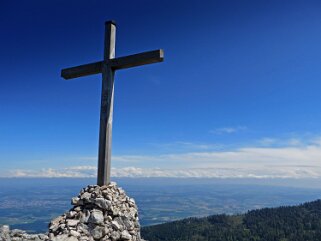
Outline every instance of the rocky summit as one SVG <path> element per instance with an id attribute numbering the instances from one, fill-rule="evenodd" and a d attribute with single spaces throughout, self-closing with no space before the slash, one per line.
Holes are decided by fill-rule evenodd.
<path id="1" fill-rule="evenodd" d="M 71 204 L 74 205 L 72 209 L 64 214 L 52 220 L 49 226 L 49 240 L 54 241 L 66 240 L 67 241 L 89 241 L 94 240 L 115 241 L 119 240 L 128 241 L 140 241 L 140 227 L 138 217 L 137 207 L 134 200 L 126 195 L 123 189 L 117 187 L 116 183 L 111 183 L 110 185 L 104 186 L 91 185 L 83 189 L 77 197 L 72 198 Z"/>
<path id="2" fill-rule="evenodd" d="M 8 225 L 4 225 L 0 227 L 0 241 L 37 241 L 48 240 L 48 236 L 45 234 L 27 234 L 25 231 L 16 229 L 10 230 L 9 226 Z"/>
<path id="3" fill-rule="evenodd" d="M 117 186 L 115 182 L 105 186 L 91 185 L 83 188 L 77 197 L 72 198 L 71 203 L 73 206 L 69 211 L 51 221 L 49 225 L 49 231 L 45 234 L 30 235 L 23 231 L 19 230 L 10 230 L 8 226 L 3 226 L 0 230 L 0 241 L 25 241 L 38 240 L 61 241 L 144 241 L 140 236 L 140 228 L 137 207 L 134 200 L 126 195 L 125 191 Z"/>

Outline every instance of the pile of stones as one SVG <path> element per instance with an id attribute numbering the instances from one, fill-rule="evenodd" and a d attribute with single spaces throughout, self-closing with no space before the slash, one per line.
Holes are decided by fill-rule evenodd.
<path id="1" fill-rule="evenodd" d="M 49 231 L 45 234 L 28 234 L 24 231 L 15 229 L 11 230 L 7 225 L 0 227 L 0 241 L 87 241 L 144 241 L 140 236 L 140 227 L 137 208 L 134 199 L 130 198 L 125 194 L 124 190 L 118 187 L 115 182 L 105 186 L 90 185 L 82 189 L 80 193 L 77 197 L 72 198 L 71 203 L 73 206 L 69 211 L 51 221 L 49 225 Z"/>
<path id="2" fill-rule="evenodd" d="M 134 200 L 126 195 L 123 189 L 119 188 L 116 183 L 112 183 L 105 186 L 90 185 L 83 189 L 77 197 L 72 198 L 71 204 L 74 205 L 72 209 L 64 214 L 52 220 L 49 226 L 49 231 L 48 235 L 50 241 L 92 241 L 96 240 L 107 241 L 142 241 L 140 234 L 140 228 L 137 207 Z"/>
<path id="3" fill-rule="evenodd" d="M 10 229 L 8 225 L 4 225 L 0 227 L 0 241 L 37 241 L 48 240 L 48 236 L 44 234 L 28 234 L 24 231 L 16 229 L 10 230 Z"/>

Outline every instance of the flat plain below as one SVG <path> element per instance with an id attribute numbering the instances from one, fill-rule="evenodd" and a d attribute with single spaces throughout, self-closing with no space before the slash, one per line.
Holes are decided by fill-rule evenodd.
<path id="1" fill-rule="evenodd" d="M 152 225 L 176 220 L 192 216 L 199 217 L 222 213 L 231 214 L 243 213 L 249 210 L 267 207 L 274 207 L 286 205 L 294 205 L 321 198 L 321 190 L 320 179 L 228 179 L 162 178 L 114 178 L 118 185 L 124 188 L 128 195 L 134 198 L 139 207 L 140 219 L 143 226 Z M 0 224 L 9 224 L 13 228 L 18 228 L 34 232 L 45 232 L 50 220 L 66 211 L 71 207 L 70 202 L 71 197 L 76 196 L 82 188 L 89 184 L 94 184 L 96 179 L 84 178 L 0 178 Z"/>

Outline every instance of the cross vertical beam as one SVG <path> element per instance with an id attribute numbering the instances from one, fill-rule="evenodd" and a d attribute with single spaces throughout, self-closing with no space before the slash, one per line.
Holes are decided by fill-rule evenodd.
<path id="1" fill-rule="evenodd" d="M 116 26 L 115 21 L 107 21 L 105 25 L 104 59 L 100 61 L 68 68 L 62 69 L 61 74 L 62 77 L 67 80 L 94 74 L 102 73 L 102 87 L 101 100 L 100 123 L 99 141 L 98 160 L 98 167 L 97 184 L 101 186 L 106 185 L 110 183 L 111 169 L 111 154 L 112 132 L 113 113 L 114 91 L 114 77 L 115 71 L 123 69 L 130 68 L 164 61 L 164 53 L 162 49 L 155 50 L 116 58 L 115 55 L 115 48 Z"/>
<path id="2" fill-rule="evenodd" d="M 98 163 L 97 184 L 101 186 L 106 185 L 110 183 L 111 161 L 111 155 L 112 131 L 113 113 L 114 91 L 114 74 L 115 72 L 108 63 L 110 59 L 115 59 L 115 45 L 116 25 L 114 21 L 109 21 L 105 23 L 105 37 L 104 56 L 104 60 L 102 66 L 102 85 L 101 102 L 100 121 L 99 144 L 98 159 Z"/>

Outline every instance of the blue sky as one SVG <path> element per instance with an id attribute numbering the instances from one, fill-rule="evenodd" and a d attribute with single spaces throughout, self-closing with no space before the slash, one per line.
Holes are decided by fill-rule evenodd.
<path id="1" fill-rule="evenodd" d="M 60 69 L 101 60 L 103 55 L 104 22 L 114 18 L 117 22 L 116 57 L 161 48 L 165 50 L 164 63 L 119 71 L 116 75 L 113 138 L 113 176 L 190 176 L 233 177 L 321 177 L 321 80 L 321 3 L 317 1 L 250 1 L 97 1 L 37 1 L 1 1 L 0 6 L 0 67 L 0 176 L 94 176 L 97 162 L 101 77 L 98 75 L 65 81 L 60 76 Z"/>

